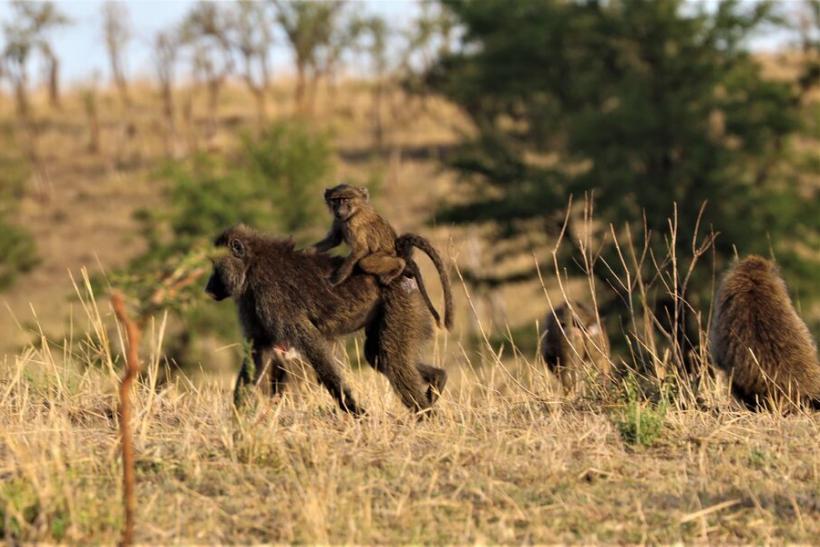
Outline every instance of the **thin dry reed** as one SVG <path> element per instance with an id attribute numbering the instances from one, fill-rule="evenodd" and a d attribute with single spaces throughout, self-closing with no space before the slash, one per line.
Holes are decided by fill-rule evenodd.
<path id="1" fill-rule="evenodd" d="M 130 422 L 132 413 L 131 408 L 130 395 L 134 381 L 139 374 L 138 351 L 140 335 L 139 330 L 134 322 L 127 315 L 122 295 L 115 292 L 111 297 L 111 303 L 118 320 L 126 331 L 128 342 L 125 366 L 125 373 L 120 384 L 118 413 L 123 469 L 123 500 L 125 520 L 122 531 L 121 545 L 129 545 L 133 544 L 134 526 L 134 517 L 136 505 L 135 494 L 134 448 Z"/>

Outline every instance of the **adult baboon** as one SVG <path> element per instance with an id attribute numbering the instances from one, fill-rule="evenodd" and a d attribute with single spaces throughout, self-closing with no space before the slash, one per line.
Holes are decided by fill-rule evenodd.
<path id="1" fill-rule="evenodd" d="M 730 376 L 733 393 L 750 408 L 757 408 L 762 404 L 775 403 L 779 406 L 802 402 L 820 402 L 820 366 L 817 355 L 817 348 L 806 325 L 798 315 L 789 297 L 786 285 L 774 263 L 758 256 L 750 256 L 736 263 L 724 277 L 715 297 L 714 310 L 710 335 L 711 351 L 715 364 Z"/>
<path id="2" fill-rule="evenodd" d="M 547 313 L 541 338 L 542 342 L 542 355 L 549 369 L 558 376 L 566 393 L 575 392 L 579 387 L 586 367 L 606 380 L 610 377 L 611 365 L 609 355 L 609 340 L 605 330 L 599 323 L 596 315 L 585 305 L 577 301 L 570 304 L 564 303 Z"/>
<path id="3" fill-rule="evenodd" d="M 248 382 L 259 382 L 262 374 L 270 374 L 271 393 L 279 392 L 286 379 L 286 372 L 274 355 L 277 347 L 294 348 L 313 366 L 319 380 L 329 391 L 341 408 L 355 414 L 362 413 L 334 362 L 329 344 L 335 337 L 353 332 L 367 325 L 368 361 L 385 374 L 405 405 L 416 411 L 429 408 L 446 379 L 444 371 L 415 361 L 421 344 L 429 334 L 430 327 L 427 315 L 417 313 L 424 303 L 410 278 L 381 288 L 371 275 L 355 274 L 333 289 L 325 279 L 341 261 L 324 255 L 296 251 L 291 241 L 264 236 L 241 224 L 226 231 L 216 239 L 215 246 L 228 248 L 227 254 L 215 260 L 206 290 L 216 301 L 231 297 L 235 299 L 244 335 L 251 341 L 254 374 L 249 373 L 249 363 L 244 363 L 237 381 L 237 391 Z"/>

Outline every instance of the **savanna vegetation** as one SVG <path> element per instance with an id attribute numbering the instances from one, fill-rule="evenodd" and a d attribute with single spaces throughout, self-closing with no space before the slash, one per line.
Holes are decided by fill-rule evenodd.
<path id="1" fill-rule="evenodd" d="M 114 543 L 124 525 L 116 395 L 128 341 L 107 300 L 112 291 L 124 293 L 130 314 L 142 332 L 140 375 L 133 390 L 137 542 L 485 543 L 558 542 L 812 542 L 820 533 L 820 419 L 816 412 L 750 412 L 731 399 L 725 377 L 714 373 L 708 343 L 712 298 L 720 274 L 736 255 L 761 254 L 777 260 L 800 313 L 816 336 L 820 331 L 820 7 L 818 2 L 550 1 L 444 1 L 409 6 L 402 21 L 380 18 L 368 3 L 277 1 L 192 4 L 186 16 L 151 37 L 151 74 L 129 73 L 129 55 L 140 32 L 128 12 L 140 4 L 101 3 L 99 35 L 107 60 L 105 79 L 98 73 L 75 85 L 63 86 L 54 33 L 77 22 L 62 3 L 10 2 L 3 24 L 0 111 L 0 288 L 5 307 L 0 375 L 0 538 L 12 542 Z M 437 331 L 427 355 L 451 377 L 433 416 L 420 421 L 406 411 L 383 378 L 365 363 L 359 334 L 336 347 L 354 392 L 370 413 L 361 420 L 342 415 L 302 362 L 289 362 L 292 381 L 283 397 L 271 400 L 258 393 L 237 410 L 230 390 L 246 351 L 231 302 L 214 303 L 203 294 L 215 234 L 239 221 L 308 244 L 322 237 L 330 222 L 321 192 L 341 180 L 368 187 L 376 207 L 400 231 L 428 236 L 447 259 L 456 295 L 456 327 Z M 612 381 L 603 384 L 587 370 L 576 393 L 566 393 L 539 356 L 545 314 L 568 299 L 585 302 L 599 315 L 611 342 Z M 421 263 L 434 303 L 442 302 L 434 268 Z M 779 37 L 776 52 L 754 47 L 766 36 Z M 274 64 L 277 50 L 291 60 L 287 70 Z"/>

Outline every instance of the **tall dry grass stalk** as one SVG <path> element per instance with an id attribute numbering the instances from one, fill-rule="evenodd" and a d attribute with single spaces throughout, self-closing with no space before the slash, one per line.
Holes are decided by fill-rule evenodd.
<path id="1" fill-rule="evenodd" d="M 127 315 L 123 298 L 121 294 L 115 292 L 111 297 L 111 304 L 118 320 L 127 333 L 127 346 L 125 366 L 125 371 L 119 389 L 119 410 L 118 414 L 123 470 L 123 503 L 125 520 L 122 532 L 121 545 L 133 545 L 135 513 L 136 507 L 133 435 L 131 429 L 131 417 L 132 413 L 130 397 L 133 384 L 139 373 L 138 349 L 140 341 L 140 332 L 136 325 Z"/>

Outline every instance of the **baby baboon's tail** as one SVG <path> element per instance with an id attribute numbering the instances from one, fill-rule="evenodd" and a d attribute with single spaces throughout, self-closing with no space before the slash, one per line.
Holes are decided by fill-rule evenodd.
<path id="1" fill-rule="evenodd" d="M 419 269 L 412 257 L 414 247 L 420 249 L 431 259 L 439 274 L 442 286 L 445 303 L 444 312 L 444 325 L 448 330 L 452 328 L 452 294 L 448 275 L 442 259 L 436 250 L 427 239 L 416 234 L 407 233 L 400 236 L 396 239 L 396 248 L 398 256 L 404 259 L 407 264 L 407 268 L 415 278 L 420 291 L 437 324 L 441 325 L 441 320 L 428 295 Z"/>

